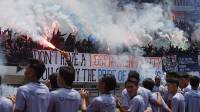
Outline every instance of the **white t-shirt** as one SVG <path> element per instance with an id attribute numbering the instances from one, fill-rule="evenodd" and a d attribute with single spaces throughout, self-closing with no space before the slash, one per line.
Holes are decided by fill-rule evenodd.
<path id="1" fill-rule="evenodd" d="M 194 112 L 198 110 L 200 111 L 200 92 L 196 90 L 192 90 L 190 91 L 185 93 L 185 105 L 186 103 L 185 107 L 186 105 L 186 110 L 184 111 L 189 112 Z"/>
<path id="2" fill-rule="evenodd" d="M 145 105 L 143 97 L 141 95 L 137 95 L 129 101 L 129 106 L 130 104 L 128 111 L 129 112 L 144 112 L 145 108 Z"/>
<path id="3" fill-rule="evenodd" d="M 12 101 L 4 97 L 0 97 L 0 112 L 13 112 L 13 105 Z"/>
<path id="4" fill-rule="evenodd" d="M 16 105 L 15 109 L 18 110 L 28 112 L 47 112 L 49 101 L 49 90 L 46 85 L 45 85 L 41 83 L 29 83 L 25 85 L 18 88 L 16 98 Z"/>
<path id="5" fill-rule="evenodd" d="M 89 105 L 87 109 L 87 112 L 115 112 L 116 110 L 116 105 L 115 98 L 110 94 L 103 94 L 93 99 L 91 103 Z"/>
<path id="6" fill-rule="evenodd" d="M 161 105 L 160 106 L 155 104 L 151 103 L 152 111 L 155 112 L 160 112 L 165 111 L 169 109 L 168 105 L 166 104 L 162 97 L 161 98 Z M 156 100 L 160 94 L 159 92 L 154 92 L 153 95 Z"/>
<path id="7" fill-rule="evenodd" d="M 185 112 L 185 100 L 184 96 L 180 93 L 176 93 L 172 98 L 171 106 L 172 110 L 172 112 Z"/>
<path id="8" fill-rule="evenodd" d="M 150 90 L 146 89 L 143 87 L 139 87 L 137 93 L 137 94 L 142 96 L 144 100 L 145 107 L 145 111 L 150 105 L 150 103 L 148 102 L 153 102 L 157 100 L 153 97 L 153 96 Z M 129 107 L 128 101 L 129 103 L 130 98 L 126 89 L 125 88 L 122 92 L 122 97 L 121 95 L 122 99 L 121 100 L 122 106 Z"/>
<path id="9" fill-rule="evenodd" d="M 77 112 L 80 106 L 81 100 L 81 98 L 79 92 L 73 89 L 69 89 L 61 88 L 51 92 L 50 96 L 50 100 L 48 110 L 48 112 Z"/>

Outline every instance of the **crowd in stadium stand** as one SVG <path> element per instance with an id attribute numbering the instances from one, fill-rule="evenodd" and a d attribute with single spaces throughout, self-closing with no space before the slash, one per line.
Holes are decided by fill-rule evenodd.
<path id="1" fill-rule="evenodd" d="M 0 35 L 2 42 L 1 44 L 3 52 L 5 52 L 6 58 L 10 64 L 15 63 L 16 63 L 20 60 L 21 60 L 32 57 L 32 50 L 37 50 L 35 49 L 44 50 L 49 50 L 50 48 L 39 44 L 26 35 L 21 34 L 14 31 L 10 29 L 5 29 L 7 30 L 1 30 Z M 50 42 L 53 44 L 58 48 L 62 50 L 70 52 L 89 53 L 110 53 L 109 49 L 105 41 L 104 43 L 97 40 L 95 40 L 89 37 L 84 39 L 78 39 L 77 40 L 76 35 L 72 34 L 63 34 L 58 30 L 55 34 L 54 32 Z M 198 48 L 197 43 L 191 42 L 190 39 L 191 34 L 192 36 L 193 29 L 191 25 L 185 22 L 181 21 L 175 21 L 175 25 L 186 33 L 190 43 L 190 45 L 188 49 L 183 49 L 178 47 L 171 44 L 170 44 L 168 48 L 160 47 L 161 48 L 156 47 L 151 44 L 146 45 L 148 46 L 143 46 L 142 48 L 144 52 L 144 56 L 153 57 L 161 57 L 167 55 L 189 54 L 197 54 L 198 52 Z M 117 54 L 126 53 L 130 53 L 132 48 L 128 46 L 124 45 L 119 48 L 117 48 Z"/>
<path id="2" fill-rule="evenodd" d="M 169 48 L 165 49 L 164 47 L 159 48 L 155 47 L 151 44 L 148 44 L 148 46 L 143 47 L 144 52 L 145 52 L 144 56 L 153 57 L 160 57 L 168 55 L 182 55 L 186 54 L 184 55 L 198 54 L 198 48 L 196 44 L 197 43 L 192 43 L 189 48 L 185 49 L 180 48 L 177 46 L 172 45 L 170 44 Z"/>

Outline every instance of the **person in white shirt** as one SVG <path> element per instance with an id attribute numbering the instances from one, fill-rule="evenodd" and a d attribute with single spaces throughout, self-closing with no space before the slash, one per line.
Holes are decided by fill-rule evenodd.
<path id="1" fill-rule="evenodd" d="M 158 92 L 162 95 L 160 96 L 163 96 L 165 91 L 165 87 L 162 85 L 161 84 L 161 77 L 159 76 L 155 76 L 155 84 L 153 90 L 153 92 Z"/>
<path id="2" fill-rule="evenodd" d="M 199 77 L 195 76 L 193 76 L 192 78 L 191 76 L 190 83 L 191 87 L 192 85 L 192 90 L 185 93 L 185 105 L 186 103 L 185 110 L 187 112 L 196 112 L 198 109 L 200 112 L 200 91 L 197 90 L 199 86 L 200 81 Z"/>
<path id="3" fill-rule="evenodd" d="M 3 97 L 1 91 L 2 93 L 1 86 L 1 81 L 2 77 L 0 75 L 0 112 L 13 112 L 13 107 L 14 109 L 13 105 L 14 107 L 12 100 L 8 99 L 10 98 Z"/>
<path id="4" fill-rule="evenodd" d="M 171 112 L 171 110 L 164 101 L 163 98 L 162 98 L 160 93 L 158 92 L 153 92 L 152 95 L 156 98 L 160 99 L 161 101 L 161 105 L 157 105 L 153 103 L 150 103 L 152 108 L 152 111 L 155 112 L 163 112 L 161 111 Z M 155 85 L 154 81 L 150 78 L 146 78 L 142 83 L 143 87 L 151 91 L 153 91 L 153 89 L 155 86 L 153 85 Z"/>
<path id="5" fill-rule="evenodd" d="M 45 64 L 41 61 L 34 59 L 30 59 L 24 73 L 25 77 L 25 79 L 28 83 L 23 86 L 19 87 L 17 91 L 16 100 L 15 112 L 47 112 L 48 105 L 49 101 L 49 90 L 47 86 L 43 84 L 39 81 L 45 71 Z"/>
<path id="6" fill-rule="evenodd" d="M 14 106 L 12 101 L 9 99 L 5 97 L 1 97 L 0 95 L 0 112 L 13 112 L 13 106 Z"/>
<path id="7" fill-rule="evenodd" d="M 161 105 L 161 101 L 158 99 L 154 97 L 153 96 L 150 90 L 147 89 L 143 87 L 139 86 L 138 91 L 137 89 L 137 94 L 142 96 L 144 100 L 145 106 L 145 111 L 147 111 L 147 112 L 152 110 L 150 106 L 150 102 L 155 104 L 157 105 Z M 128 102 L 130 98 L 130 96 L 129 96 L 127 91 L 126 88 L 122 91 L 121 100 L 121 104 L 124 110 L 127 110 L 129 107 Z M 128 80 L 137 80 L 139 83 L 140 79 L 140 74 L 138 72 L 134 71 L 130 71 L 128 75 Z"/>
<path id="8" fill-rule="evenodd" d="M 180 73 L 179 76 L 179 80 L 178 78 L 179 82 L 179 85 L 180 91 L 183 95 L 187 92 L 191 90 L 190 79 L 190 75 L 187 73 Z"/>
<path id="9" fill-rule="evenodd" d="M 185 112 L 185 100 L 184 96 L 180 93 L 179 94 L 178 89 L 179 83 L 177 79 L 168 79 L 167 81 L 167 85 L 169 93 L 171 93 L 173 95 L 170 103 L 172 112 Z"/>
<path id="10" fill-rule="evenodd" d="M 73 82 L 75 79 L 75 71 L 73 67 L 68 65 L 69 66 L 66 66 L 60 67 L 59 72 L 57 76 L 57 78 L 58 88 L 55 90 L 51 92 L 49 105 L 48 108 L 48 112 L 77 112 L 80 106 L 81 100 L 81 98 L 79 92 L 72 88 Z"/>
<path id="11" fill-rule="evenodd" d="M 128 100 L 128 109 L 124 109 L 123 105 L 120 105 L 120 103 L 116 103 L 118 104 L 118 109 L 119 107 L 120 112 L 144 112 L 145 108 L 145 103 L 144 99 L 141 95 L 137 93 L 138 91 L 139 86 L 139 82 L 136 80 L 132 80 L 134 79 L 130 80 L 128 79 L 125 83 L 125 85 L 127 92 L 130 97 Z"/>
<path id="12" fill-rule="evenodd" d="M 116 100 L 112 95 L 110 92 L 115 89 L 117 83 L 116 82 L 115 76 L 110 74 L 104 74 L 102 78 L 100 78 L 97 84 L 97 89 L 100 91 L 101 95 L 97 97 L 94 98 L 90 103 L 88 102 L 89 100 L 88 92 L 84 90 L 81 90 L 80 92 L 82 100 L 82 102 L 81 106 L 82 112 L 87 112 L 85 111 L 90 112 L 116 112 Z M 86 105 L 89 104 L 88 106 Z"/>

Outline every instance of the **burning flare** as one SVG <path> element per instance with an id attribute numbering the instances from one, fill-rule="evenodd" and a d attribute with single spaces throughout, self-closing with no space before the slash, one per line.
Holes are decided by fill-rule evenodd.
<path id="1" fill-rule="evenodd" d="M 43 43 L 44 41 L 44 44 L 53 49 L 56 49 L 56 47 L 51 43 L 44 39 Z"/>

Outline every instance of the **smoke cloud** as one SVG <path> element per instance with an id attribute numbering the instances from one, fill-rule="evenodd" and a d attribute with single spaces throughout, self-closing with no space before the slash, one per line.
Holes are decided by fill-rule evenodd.
<path id="1" fill-rule="evenodd" d="M 86 38 L 92 34 L 98 40 L 107 40 L 110 46 L 117 46 L 122 44 L 126 44 L 142 46 L 150 42 L 155 44 L 159 46 L 164 45 L 170 42 L 181 47 L 185 47 L 185 43 L 186 39 L 183 34 L 183 32 L 176 28 L 170 18 L 166 16 L 165 11 L 161 5 L 157 4 L 138 4 L 133 2 L 130 4 L 123 5 L 123 9 L 120 8 L 117 0 L 64 0 L 0 0 L 0 9 L 1 13 L 0 20 L 0 26 L 7 28 L 12 28 L 18 31 L 26 33 L 32 36 L 34 40 L 40 39 L 42 35 L 50 36 L 55 23 L 56 22 L 58 27 L 60 27 L 62 32 L 75 32 L 79 31 L 79 36 L 82 38 Z M 155 35 L 156 32 L 157 38 Z"/>
<path id="2" fill-rule="evenodd" d="M 158 47 L 167 46 L 171 43 L 180 47 L 185 48 L 187 47 L 186 41 L 187 41 L 186 37 L 184 36 L 184 32 L 175 27 L 172 20 L 168 15 L 168 9 L 159 4 L 146 4 L 148 3 L 140 4 L 132 2 L 122 5 L 116 0 L 0 0 L 0 26 L 4 28 L 11 28 L 16 31 L 25 33 L 31 36 L 35 41 L 40 40 L 47 37 L 51 37 L 53 28 L 60 28 L 61 31 L 65 33 L 78 33 L 79 38 L 86 38 L 92 35 L 96 40 L 107 41 L 109 47 L 114 48 L 124 44 L 126 45 L 139 47 L 147 45 L 148 43 L 152 43 Z M 153 69 L 150 65 L 148 66 L 144 64 L 144 69 Z M 136 47 L 135 50 L 141 52 Z"/>

